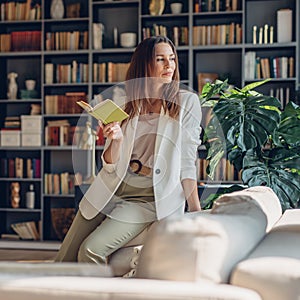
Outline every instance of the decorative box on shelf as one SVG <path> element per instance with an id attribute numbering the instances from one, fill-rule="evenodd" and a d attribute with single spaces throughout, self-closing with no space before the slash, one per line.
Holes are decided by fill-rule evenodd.
<path id="1" fill-rule="evenodd" d="M 2 147 L 9 146 L 20 146 L 21 143 L 20 142 L 21 131 L 19 130 L 7 130 L 2 129 L 1 132 L 1 145 Z"/>
<path id="2" fill-rule="evenodd" d="M 21 127 L 22 133 L 41 133 L 42 125 L 42 116 L 40 115 L 21 115 Z"/>
<path id="3" fill-rule="evenodd" d="M 30 133 L 22 132 L 21 139 L 21 145 L 24 146 L 41 146 L 41 134 L 39 133 Z"/>

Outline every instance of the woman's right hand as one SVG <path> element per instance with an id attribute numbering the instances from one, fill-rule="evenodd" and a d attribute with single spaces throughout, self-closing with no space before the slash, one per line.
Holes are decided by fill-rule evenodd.
<path id="1" fill-rule="evenodd" d="M 113 140 L 122 140 L 123 138 L 123 133 L 119 122 L 113 122 L 106 125 L 104 125 L 99 119 L 98 123 L 101 128 L 102 128 L 104 137 Z"/>

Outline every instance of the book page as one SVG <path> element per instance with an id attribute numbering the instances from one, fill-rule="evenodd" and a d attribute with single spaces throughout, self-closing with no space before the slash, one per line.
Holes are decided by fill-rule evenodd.
<path id="1" fill-rule="evenodd" d="M 106 100 L 99 103 L 92 108 L 89 104 L 83 101 L 78 101 L 77 104 L 81 106 L 83 108 L 91 115 L 102 122 L 105 125 L 112 122 L 120 122 L 127 118 L 129 115 L 120 107 L 114 102 L 110 99 L 106 99 Z"/>

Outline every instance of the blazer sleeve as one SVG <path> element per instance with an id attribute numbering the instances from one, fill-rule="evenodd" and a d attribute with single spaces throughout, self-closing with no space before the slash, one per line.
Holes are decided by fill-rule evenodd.
<path id="1" fill-rule="evenodd" d="M 115 171 L 116 167 L 116 163 L 114 164 L 107 163 L 104 158 L 104 154 L 111 142 L 110 140 L 106 139 L 105 145 L 101 155 L 102 166 L 104 170 L 105 170 L 109 173 L 111 173 Z"/>
<path id="2" fill-rule="evenodd" d="M 199 97 L 195 93 L 187 92 L 183 92 L 181 97 L 182 105 L 182 120 L 181 124 L 182 128 L 181 149 L 181 180 L 189 178 L 190 179 L 197 180 L 196 171 L 196 161 L 198 154 L 198 148 L 201 144 L 201 140 L 200 136 L 201 132 L 201 124 L 202 114 L 200 102 Z"/>

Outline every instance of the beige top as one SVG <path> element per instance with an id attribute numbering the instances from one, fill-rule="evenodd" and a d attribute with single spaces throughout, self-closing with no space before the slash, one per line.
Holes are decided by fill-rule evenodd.
<path id="1" fill-rule="evenodd" d="M 148 167 L 153 168 L 154 156 L 153 158 L 156 136 L 159 117 L 159 114 L 143 114 L 145 115 L 140 115 L 138 124 L 136 132 L 133 150 L 131 158 L 133 160 L 135 159 L 140 161 L 143 165 Z"/>

